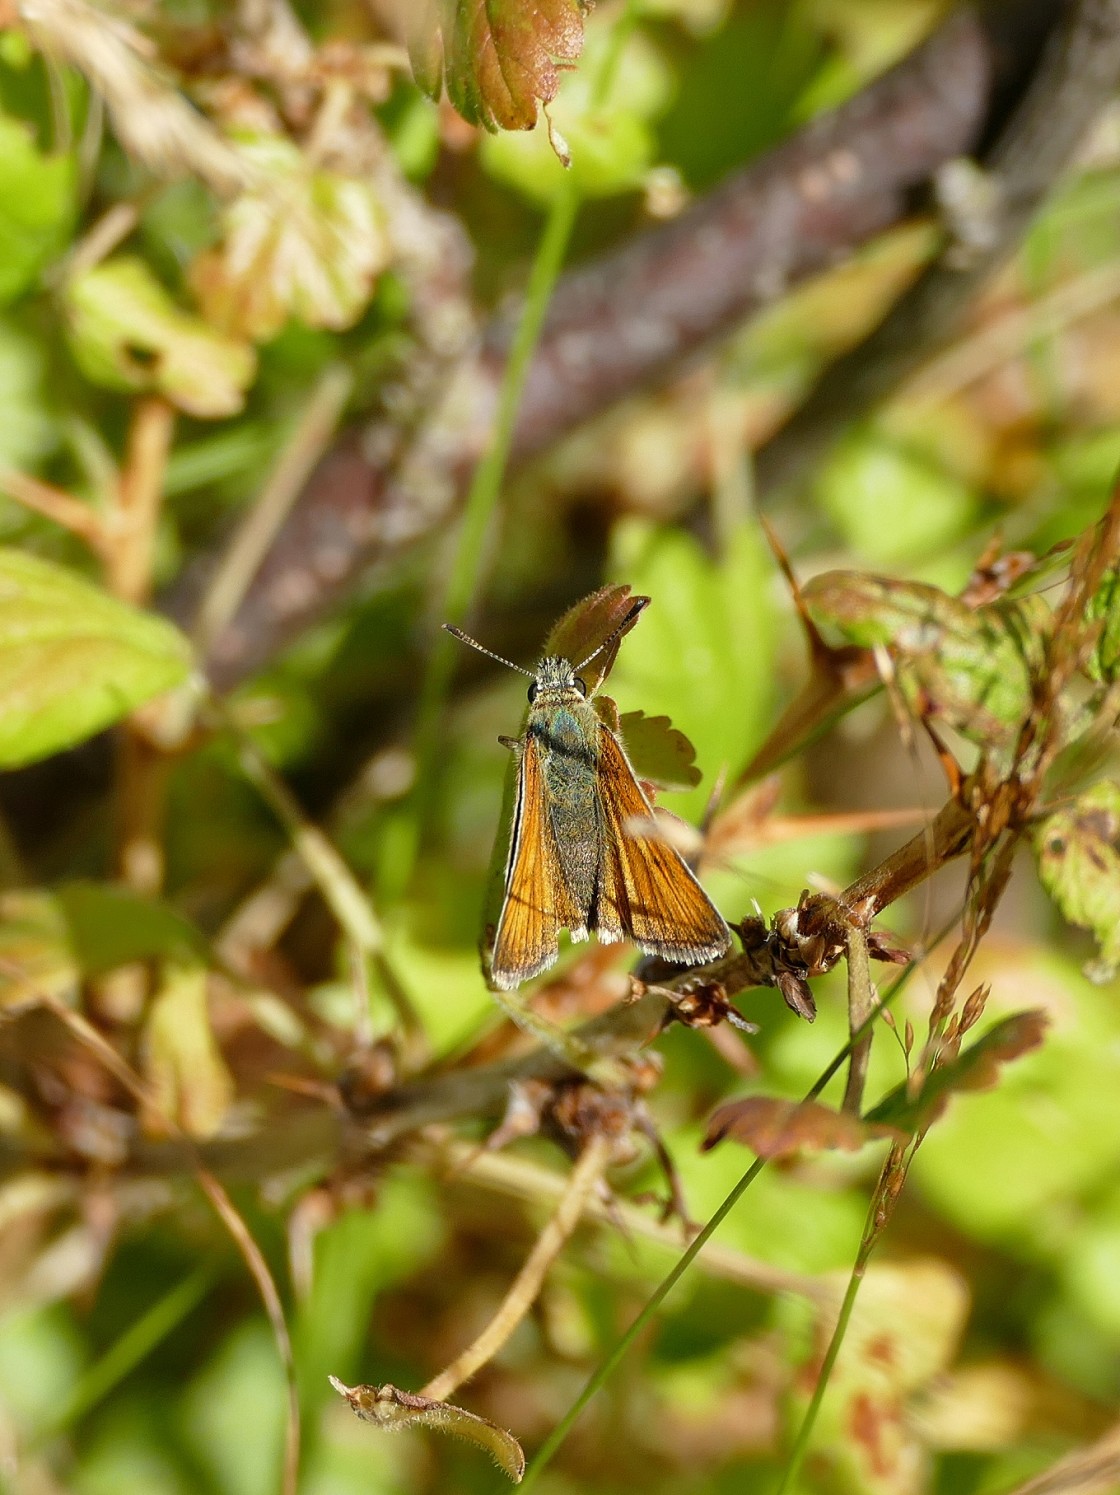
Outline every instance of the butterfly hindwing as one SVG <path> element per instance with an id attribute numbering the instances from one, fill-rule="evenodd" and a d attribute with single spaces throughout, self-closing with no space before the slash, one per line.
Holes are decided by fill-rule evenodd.
<path id="1" fill-rule="evenodd" d="M 619 740 L 607 727 L 600 730 L 599 783 L 603 834 L 598 895 L 593 915 L 600 940 L 630 938 L 646 953 L 692 965 L 715 959 L 727 952 L 731 942 L 727 925 L 677 851 L 659 836 L 635 833 L 634 824 L 653 820 L 653 809 L 636 779 Z"/>

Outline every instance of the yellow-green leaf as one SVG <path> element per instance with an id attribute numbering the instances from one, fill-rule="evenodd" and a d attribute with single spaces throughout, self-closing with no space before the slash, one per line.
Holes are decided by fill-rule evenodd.
<path id="1" fill-rule="evenodd" d="M 64 295 L 70 341 L 76 360 L 91 381 L 113 389 L 159 392 L 184 412 L 204 419 L 238 414 L 244 403 L 244 394 L 256 372 L 256 354 L 246 342 L 223 334 L 178 307 L 141 259 L 128 255 L 105 261 L 69 280 Z"/>
<path id="2" fill-rule="evenodd" d="M 185 681 L 192 667 L 188 641 L 168 622 L 123 604 L 64 567 L 9 548 L 0 548 L 0 769 L 19 766 L 69 747 L 116 721 L 144 701 Z"/>
<path id="3" fill-rule="evenodd" d="M 261 340 L 274 336 L 291 316 L 310 326 L 340 330 L 352 325 L 366 308 L 377 277 L 388 260 L 388 243 L 379 202 L 368 180 L 312 167 L 298 147 L 279 136 L 261 135 L 242 140 L 240 149 L 253 166 L 253 187 L 241 193 L 223 212 L 221 242 L 194 260 L 190 280 L 207 320 L 231 334 Z"/>

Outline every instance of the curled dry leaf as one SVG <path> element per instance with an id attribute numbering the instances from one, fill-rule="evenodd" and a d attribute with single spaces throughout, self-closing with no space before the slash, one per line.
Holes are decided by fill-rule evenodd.
<path id="1" fill-rule="evenodd" d="M 430 1427 L 473 1443 L 488 1452 L 498 1466 L 515 1483 L 519 1483 L 524 1475 L 525 1459 L 521 1446 L 511 1434 L 485 1418 L 447 1403 L 404 1391 L 390 1384 L 347 1386 L 336 1377 L 329 1376 L 330 1384 L 348 1403 L 357 1416 L 386 1430 L 394 1430 L 414 1426 Z"/>
<path id="2" fill-rule="evenodd" d="M 397 0 L 417 82 L 432 99 L 438 99 L 444 82 L 452 104 L 465 119 L 492 132 L 502 129 L 531 129 L 537 121 L 539 104 L 548 104 L 556 96 L 562 70 L 578 61 L 583 45 L 583 17 L 591 7 L 591 0 Z"/>
<path id="3" fill-rule="evenodd" d="M 771 1159 L 802 1151 L 836 1150 L 855 1151 L 872 1141 L 887 1137 L 900 1138 L 901 1132 L 893 1125 L 865 1122 L 854 1116 L 839 1112 L 815 1102 L 797 1102 L 762 1096 L 755 1096 L 720 1106 L 712 1115 L 701 1149 L 707 1151 L 726 1138 L 745 1143 L 760 1157 Z"/>
<path id="4" fill-rule="evenodd" d="M 297 146 L 280 136 L 263 134 L 242 138 L 239 148 L 252 167 L 252 186 L 237 196 L 222 212 L 222 241 L 196 258 L 190 272 L 190 282 L 208 321 L 232 335 L 260 340 L 276 335 L 291 316 L 310 326 L 342 330 L 352 325 L 366 308 L 377 277 L 388 261 L 388 242 L 378 200 L 369 182 L 337 172 L 314 168 Z"/>
<path id="5" fill-rule="evenodd" d="M 612 584 L 593 593 L 574 604 L 553 626 L 543 648 L 544 655 L 564 657 L 578 666 L 618 630 L 616 638 L 581 672 L 589 695 L 594 693 L 610 671 L 622 640 L 633 627 L 650 600 L 648 596 L 632 595 L 628 584 Z"/>

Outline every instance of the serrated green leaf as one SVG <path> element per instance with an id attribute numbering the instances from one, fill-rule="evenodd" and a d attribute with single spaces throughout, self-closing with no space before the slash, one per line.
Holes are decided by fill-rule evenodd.
<path id="1" fill-rule="evenodd" d="M 0 305 L 12 300 L 30 285 L 44 265 L 64 247 L 74 214 L 75 164 L 72 155 L 46 155 L 37 149 L 30 126 L 0 113 Z"/>
<path id="2" fill-rule="evenodd" d="M 1078 797 L 1073 805 L 1046 818 L 1034 836 L 1040 880 L 1069 923 L 1091 930 L 1099 946 L 1099 957 L 1085 968 L 1091 980 L 1108 981 L 1120 967 L 1120 784 L 1103 780 Z"/>
<path id="3" fill-rule="evenodd" d="M 273 337 L 292 316 L 311 327 L 339 330 L 352 326 L 367 305 L 377 277 L 388 261 L 389 249 L 380 204 L 368 180 L 313 167 L 299 147 L 279 136 L 261 134 L 241 139 L 239 148 L 253 167 L 254 187 L 239 194 L 222 213 L 222 242 L 196 257 L 189 278 L 208 321 L 231 335 L 259 340 Z"/>
<path id="4" fill-rule="evenodd" d="M 673 726 L 667 716 L 648 716 L 641 710 L 625 713 L 620 720 L 621 734 L 632 766 L 639 777 L 669 791 L 693 788 L 701 782 L 702 774 L 695 762 L 696 750 L 685 734 Z"/>
<path id="5" fill-rule="evenodd" d="M 78 364 L 92 381 L 112 389 L 159 392 L 182 411 L 204 419 L 238 414 L 256 371 L 255 353 L 246 342 L 223 335 L 178 307 L 139 257 L 122 256 L 106 261 L 72 278 L 66 286 L 65 299 L 70 343 Z"/>
<path id="6" fill-rule="evenodd" d="M 1112 684 L 1120 675 L 1120 569 L 1113 568 L 1107 572 L 1087 609 L 1087 620 L 1098 623 L 1100 628 L 1086 667 L 1091 677 L 1104 684 Z"/>
<path id="7" fill-rule="evenodd" d="M 585 0 L 426 0 L 402 0 L 409 50 L 417 82 L 432 98 L 438 98 L 441 73 L 452 104 L 465 119 L 490 131 L 501 129 L 531 129 L 537 120 L 539 104 L 548 104 L 556 96 L 562 68 L 577 61 L 583 47 L 583 17 L 589 7 Z"/>
<path id="8" fill-rule="evenodd" d="M 0 548 L 0 769 L 19 766 L 67 748 L 111 724 L 148 699 L 183 682 L 191 670 L 189 643 L 170 623 L 122 604 L 66 568 L 9 548 Z"/>
<path id="9" fill-rule="evenodd" d="M 901 689 L 918 714 L 947 723 L 967 738 L 989 748 L 1012 743 L 1032 706 L 1034 679 L 1042 664 L 1051 621 L 1050 611 L 1041 597 L 1005 598 L 977 609 L 931 585 L 853 571 L 834 571 L 812 578 L 802 590 L 812 620 L 827 635 L 838 633 L 842 641 L 866 648 L 881 646 L 889 649 Z"/>

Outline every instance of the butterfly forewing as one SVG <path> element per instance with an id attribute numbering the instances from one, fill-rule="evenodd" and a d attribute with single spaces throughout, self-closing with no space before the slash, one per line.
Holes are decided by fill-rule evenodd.
<path id="1" fill-rule="evenodd" d="M 602 857 L 594 924 L 602 940 L 630 938 L 645 952 L 691 965 L 720 957 L 731 947 L 729 928 L 679 854 L 661 838 L 633 833 L 632 823 L 651 820 L 653 810 L 636 779 L 618 739 L 604 726 L 600 733 L 600 799 L 603 822 Z"/>
<path id="2" fill-rule="evenodd" d="M 553 830 L 547 813 L 539 745 L 532 737 L 526 739 L 521 754 L 504 900 L 490 959 L 490 979 L 495 987 L 508 990 L 551 966 L 558 955 L 558 929 L 582 926 L 585 917 L 568 892 L 560 866 Z"/>

